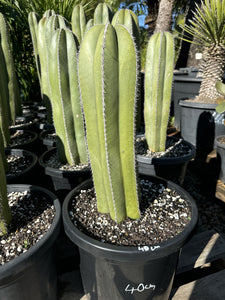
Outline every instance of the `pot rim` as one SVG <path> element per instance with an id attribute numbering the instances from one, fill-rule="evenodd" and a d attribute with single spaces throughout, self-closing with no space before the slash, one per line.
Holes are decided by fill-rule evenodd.
<path id="1" fill-rule="evenodd" d="M 196 153 L 195 148 L 196 147 L 189 142 L 181 138 L 183 143 L 188 146 L 189 146 L 190 150 L 191 150 L 190 153 L 177 157 L 161 157 L 155 158 L 149 157 L 139 154 L 137 154 L 137 161 L 141 163 L 147 164 L 158 165 L 166 165 L 183 164 L 189 161 L 193 158 L 194 158 Z M 178 141 L 179 139 L 180 138 L 172 137 L 168 136 L 167 138 L 170 138 Z"/>

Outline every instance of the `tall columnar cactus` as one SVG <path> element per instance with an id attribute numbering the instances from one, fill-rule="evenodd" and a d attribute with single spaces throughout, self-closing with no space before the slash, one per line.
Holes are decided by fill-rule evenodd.
<path id="1" fill-rule="evenodd" d="M 11 44 L 9 35 L 8 26 L 6 22 L 2 13 L 0 13 L 0 34 L 1 46 L 2 52 L 1 50 L 1 55 L 3 55 L 3 62 L 1 59 L 1 72 L 6 72 L 5 77 L 6 82 L 1 84 L 7 84 L 7 91 L 8 89 L 7 95 L 8 99 L 7 100 L 9 104 L 9 116 L 11 124 L 15 124 L 16 115 L 17 116 L 22 114 L 21 100 L 17 78 L 15 71 L 14 62 L 13 60 Z M 4 62 L 5 66 L 2 65 L 4 60 Z"/>
<path id="2" fill-rule="evenodd" d="M 70 164 L 76 165 L 80 162 L 85 164 L 87 161 L 87 156 L 85 136 L 83 120 L 83 115 L 80 100 L 80 94 L 78 81 L 77 62 L 77 47 L 74 34 L 68 29 L 64 29 L 62 28 L 55 31 L 52 37 L 49 47 L 48 59 L 49 81 L 50 90 L 54 124 L 58 140 L 57 148 L 61 162 L 66 161 Z"/>
<path id="3" fill-rule="evenodd" d="M 72 30 L 77 38 L 80 45 L 83 39 L 86 29 L 86 21 L 85 12 L 83 6 L 80 4 L 79 4 L 75 6 L 73 10 L 71 20 L 72 26 Z"/>
<path id="4" fill-rule="evenodd" d="M 154 152 L 163 151 L 165 150 L 168 121 L 170 111 L 170 107 L 172 84 L 174 60 L 174 43 L 173 36 L 168 32 L 160 32 L 154 34 L 150 39 L 147 48 L 145 74 L 145 102 L 144 107 L 145 129 L 145 136 L 150 150 Z"/>
<path id="5" fill-rule="evenodd" d="M 11 213 L 8 202 L 7 193 L 7 189 L 5 171 L 4 164 L 3 160 L 5 160 L 4 155 L 4 148 L 2 147 L 3 141 L 3 137 L 0 129 L 0 176 L 0 236 L 1 236 L 7 233 L 7 225 L 10 223 L 11 219 Z"/>
<path id="6" fill-rule="evenodd" d="M 113 17 L 112 21 L 112 25 L 115 26 L 116 24 L 120 24 L 125 26 L 132 35 L 134 38 L 135 43 L 138 51 L 139 61 L 140 59 L 140 34 L 139 23 L 137 15 L 132 11 L 129 9 L 119 9 L 121 10 L 117 11 Z M 141 123 L 142 109 L 141 96 L 139 93 L 137 101 L 136 126 L 138 132 L 141 130 Z M 141 78 L 139 75 L 139 80 L 138 85 L 140 85 L 140 82 Z M 139 67 L 139 73 L 140 71 L 140 65 Z"/>
<path id="7" fill-rule="evenodd" d="M 99 3 L 96 8 L 94 12 L 94 25 L 103 24 L 107 24 L 109 21 L 109 24 L 112 20 L 113 14 L 111 9 L 109 5 L 105 3 Z"/>
<path id="8" fill-rule="evenodd" d="M 139 23 L 139 21 L 137 16 L 132 10 L 128 9 L 121 9 L 117 11 L 113 17 L 112 21 L 112 25 L 115 26 L 116 24 L 120 24 L 126 26 L 127 28 L 134 37 L 136 43 L 139 48 L 140 37 Z"/>
<path id="9" fill-rule="evenodd" d="M 88 148 L 97 200 L 97 206 L 99 211 L 103 213 L 110 213 L 112 219 L 118 222 L 122 220 L 127 216 L 135 219 L 140 217 L 136 174 L 135 161 L 135 107 L 137 94 L 138 58 L 133 38 L 127 29 L 123 26 L 119 25 L 113 26 L 108 23 L 105 25 L 96 25 L 87 32 L 82 43 L 79 56 L 79 76 L 81 95 L 85 116 Z"/>
<path id="10" fill-rule="evenodd" d="M 9 110 L 8 93 L 7 78 L 7 74 L 6 65 L 5 63 L 3 51 L 1 45 L 0 46 L 0 64 L 1 68 L 0 77 L 0 129 L 2 130 L 4 146 L 6 147 L 10 142 L 10 136 L 9 129 L 10 123 Z"/>
<path id="11" fill-rule="evenodd" d="M 48 49 L 49 45 L 48 44 L 54 31 L 58 28 L 66 28 L 67 26 L 66 20 L 62 16 L 54 14 L 54 11 L 47 11 L 39 21 L 37 14 L 33 12 L 29 14 L 28 18 L 33 45 L 34 49 L 37 68 L 40 86 L 41 88 L 41 93 L 43 101 L 47 108 L 48 115 L 48 119 L 51 123 L 51 114 L 50 96 L 48 76 Z"/>

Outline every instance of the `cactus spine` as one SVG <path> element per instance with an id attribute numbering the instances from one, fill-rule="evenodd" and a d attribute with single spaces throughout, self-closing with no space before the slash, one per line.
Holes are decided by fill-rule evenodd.
<path id="1" fill-rule="evenodd" d="M 109 22 L 109 24 L 112 20 L 112 18 L 113 14 L 111 9 L 109 5 L 105 3 L 99 3 L 96 8 L 94 12 L 94 25 L 103 24 L 105 25 L 106 24 Z"/>
<path id="2" fill-rule="evenodd" d="M 2 54 L 3 54 L 6 67 L 6 71 L 8 95 L 9 109 L 9 113 L 10 123 L 15 124 L 16 115 L 17 116 L 22 114 L 21 102 L 18 83 L 15 71 L 14 63 L 13 59 L 12 54 L 11 44 L 7 24 L 4 18 L 3 14 L 0 13 L 0 34 L 1 40 Z"/>
<path id="3" fill-rule="evenodd" d="M 88 148 L 97 199 L 98 210 L 103 213 L 110 213 L 111 218 L 119 222 L 127 216 L 135 219 L 140 217 L 138 198 L 137 183 L 135 164 L 135 151 L 134 147 L 135 125 L 135 109 L 137 74 L 137 55 L 135 45 L 131 35 L 125 27 L 120 25 L 113 26 L 108 23 L 105 25 L 97 25 L 91 28 L 86 34 L 82 43 L 79 56 L 79 75 L 81 95 L 85 116 Z"/>
<path id="4" fill-rule="evenodd" d="M 79 4 L 75 6 L 73 10 L 71 20 L 72 26 L 72 30 L 77 38 L 80 45 L 83 39 L 86 29 L 86 19 L 84 10 L 82 5 L 80 4 Z"/>
<path id="5" fill-rule="evenodd" d="M 0 176 L 0 236 L 1 236 L 7 233 L 7 225 L 10 223 L 11 219 L 11 213 L 8 202 L 7 193 L 7 188 L 6 181 L 5 170 L 4 166 L 6 163 L 6 161 L 4 155 L 4 147 L 2 147 L 3 143 L 3 137 L 0 129 Z M 4 161 L 5 159 L 5 163 Z"/>
<path id="6" fill-rule="evenodd" d="M 174 43 L 173 36 L 168 32 L 158 32 L 151 37 L 148 44 L 146 57 L 145 80 L 145 105 L 144 109 L 145 127 L 145 136 L 150 150 L 156 152 L 165 150 L 167 129 L 170 107 L 170 106 L 173 72 L 174 56 Z"/>
<path id="7" fill-rule="evenodd" d="M 77 69 L 77 47 L 73 33 L 68 29 L 64 29 L 63 28 L 55 31 L 52 37 L 49 49 L 48 61 L 49 69 L 49 79 L 51 95 L 51 101 L 53 109 L 53 116 L 54 124 L 58 139 L 58 143 L 57 147 L 59 156 L 61 161 L 66 161 L 70 164 L 76 165 L 80 162 L 85 163 L 87 162 L 87 156 L 85 136 L 83 121 L 83 117 L 80 98 Z"/>

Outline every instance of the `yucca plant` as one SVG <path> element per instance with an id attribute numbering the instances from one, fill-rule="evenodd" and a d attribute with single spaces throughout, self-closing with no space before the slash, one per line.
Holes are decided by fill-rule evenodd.
<path id="1" fill-rule="evenodd" d="M 217 81 L 221 81 L 225 65 L 225 0 L 203 0 L 200 5 L 196 5 L 196 9 L 194 13 L 194 18 L 190 21 L 190 25 L 181 25 L 181 27 L 184 31 L 184 35 L 183 39 L 189 42 L 197 44 L 201 50 L 203 50 L 202 80 L 198 97 L 196 97 L 196 101 L 208 103 L 215 103 L 219 95 L 215 85 Z M 193 41 L 185 36 L 185 32 L 194 37 Z"/>
<path id="2" fill-rule="evenodd" d="M 119 222 L 128 216 L 134 219 L 140 217 L 135 157 L 135 108 L 137 96 L 138 60 L 138 56 L 133 37 L 126 27 L 122 25 L 115 25 L 115 27 L 108 23 L 105 25 L 94 25 L 86 34 L 81 45 L 79 56 L 79 77 L 81 96 L 85 118 L 89 156 L 92 169 L 93 178 L 97 199 L 97 204 L 98 210 L 102 213 L 110 213 L 111 218 Z"/>
<path id="3" fill-rule="evenodd" d="M 145 79 L 144 108 L 145 131 L 145 135 L 149 150 L 156 152 L 165 151 L 166 145 L 167 129 L 170 111 L 172 84 L 174 64 L 174 40 L 172 35 L 168 32 L 159 32 L 152 35 L 148 43 L 146 56 Z"/>

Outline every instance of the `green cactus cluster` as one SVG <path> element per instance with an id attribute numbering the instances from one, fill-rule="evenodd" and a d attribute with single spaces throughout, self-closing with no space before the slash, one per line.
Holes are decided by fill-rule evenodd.
<path id="1" fill-rule="evenodd" d="M 87 141 L 92 169 L 94 183 L 97 199 L 97 206 L 99 211 L 103 213 L 110 213 L 111 218 L 119 222 L 127 216 L 134 219 L 140 217 L 138 195 L 135 160 L 135 107 L 137 95 L 138 61 L 137 53 L 132 35 L 124 26 L 120 25 L 113 26 L 108 23 L 105 25 L 94 25 L 86 34 L 81 45 L 79 57 L 79 76 L 81 96 L 85 117 L 87 136 Z"/>
<path id="2" fill-rule="evenodd" d="M 80 163 L 87 163 L 87 154 L 82 110 L 80 100 L 79 86 L 77 72 L 77 64 L 78 46 L 77 39 L 70 29 L 67 21 L 63 17 L 52 12 L 43 17 L 38 21 L 37 15 L 33 12 L 29 14 L 29 23 L 31 31 L 37 66 L 39 70 L 39 78 L 43 96 L 50 102 L 51 106 L 54 125 L 57 136 L 57 150 L 60 161 L 64 163 L 68 163 L 72 165 L 76 165 Z"/>
<path id="3" fill-rule="evenodd" d="M 9 126 L 15 124 L 15 120 L 17 116 L 22 114 L 21 99 L 20 100 L 19 88 L 15 71 L 14 63 L 12 55 L 11 43 L 10 39 L 8 26 L 2 13 L 0 13 L 0 65 L 1 69 L 0 76 L 0 127 L 2 131 L 3 135 L 4 145 L 6 146 L 10 143 Z"/>
<path id="4" fill-rule="evenodd" d="M 146 57 L 145 80 L 144 110 L 145 128 L 145 135 L 148 147 L 151 151 L 156 152 L 165 151 L 166 143 L 168 121 L 170 112 L 171 95 L 174 64 L 174 40 L 172 35 L 168 32 L 159 32 L 152 35 L 148 43 Z"/>

